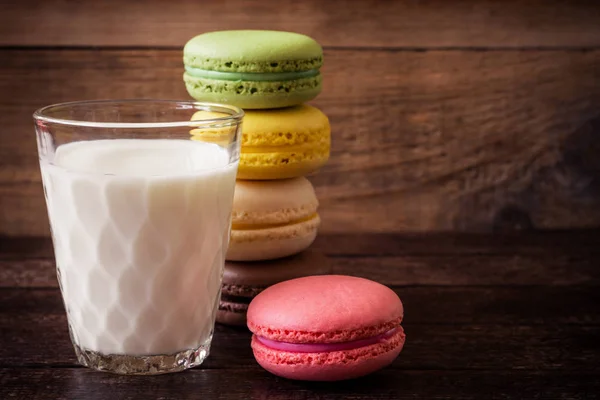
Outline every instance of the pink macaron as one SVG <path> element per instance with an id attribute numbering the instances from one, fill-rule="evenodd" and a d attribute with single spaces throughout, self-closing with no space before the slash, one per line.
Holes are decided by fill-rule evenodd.
<path id="1" fill-rule="evenodd" d="M 253 299 L 248 308 L 247 323 L 253 334 L 251 345 L 257 362 L 264 368 L 273 374 L 290 379 L 320 381 L 336 381 L 364 376 L 388 365 L 398 356 L 405 342 L 405 334 L 400 324 L 403 317 L 403 306 L 398 296 L 389 288 L 376 282 L 356 277 L 336 275 L 323 275 L 300 278 L 286 281 L 270 287 Z"/>

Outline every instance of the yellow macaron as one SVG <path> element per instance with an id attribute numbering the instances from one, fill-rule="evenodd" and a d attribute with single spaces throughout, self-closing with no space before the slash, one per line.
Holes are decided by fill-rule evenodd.
<path id="1" fill-rule="evenodd" d="M 327 116 L 316 108 L 308 105 L 303 104 L 295 107 L 267 110 L 245 110 L 242 129 L 243 133 L 242 138 L 240 162 L 238 172 L 237 179 L 258 180 L 282 179 L 303 176 L 321 168 L 328 161 L 330 149 L 330 126 Z M 207 131 L 191 131 L 192 137 L 197 140 L 213 141 L 217 139 Z"/>
<path id="2" fill-rule="evenodd" d="M 237 181 L 234 196 L 232 216 L 232 226 L 229 246 L 226 259 L 232 261 L 252 261 L 273 259 L 292 255 L 301 252 L 310 246 L 316 237 L 320 219 L 317 213 L 318 201 L 311 183 L 304 177 L 290 179 L 263 181 Z"/>
<path id="3" fill-rule="evenodd" d="M 235 126 L 227 126 L 230 124 L 222 124 L 220 127 L 218 123 L 215 123 L 215 126 L 198 128 L 195 128 L 189 131 L 192 140 L 214 143 L 225 147 L 234 140 L 237 133 L 237 130 Z M 227 117 L 228 115 L 224 113 L 213 111 L 199 110 L 193 114 L 191 121 L 201 121 Z"/>

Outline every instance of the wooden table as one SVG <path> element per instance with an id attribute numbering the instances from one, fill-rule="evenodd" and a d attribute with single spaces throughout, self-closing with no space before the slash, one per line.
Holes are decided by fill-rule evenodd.
<path id="1" fill-rule="evenodd" d="M 212 398 L 227 399 L 302 399 L 507 398 L 600 398 L 600 231 L 574 231 L 493 235 L 447 234 L 408 235 L 388 234 L 352 235 L 321 235 L 315 245 L 331 258 L 335 273 L 363 276 L 389 285 L 399 294 L 405 305 L 406 346 L 398 359 L 389 368 L 364 378 L 340 383 L 317 383 L 297 382 L 274 377 L 255 364 L 249 344 L 250 334 L 244 330 L 217 326 L 210 356 L 201 367 L 182 373 L 152 377 L 128 377 L 96 372 L 77 366 L 68 336 L 66 318 L 55 276 L 49 239 L 0 238 L 0 399 L 188 399 Z"/>

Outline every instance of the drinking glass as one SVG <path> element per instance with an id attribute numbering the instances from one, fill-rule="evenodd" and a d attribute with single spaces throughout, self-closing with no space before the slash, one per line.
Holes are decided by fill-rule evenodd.
<path id="1" fill-rule="evenodd" d="M 58 279 L 66 311 L 71 339 L 79 362 L 94 369 L 124 374 L 156 374 L 180 371 L 201 364 L 209 352 L 219 300 L 224 261 L 230 235 L 230 217 L 240 150 L 242 110 L 232 106 L 182 101 L 144 100 L 113 100 L 65 103 L 44 107 L 34 113 L 39 159 L 55 254 Z"/>

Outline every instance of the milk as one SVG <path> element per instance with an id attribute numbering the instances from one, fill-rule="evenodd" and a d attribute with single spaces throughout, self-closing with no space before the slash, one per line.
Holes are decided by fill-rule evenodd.
<path id="1" fill-rule="evenodd" d="M 230 164 L 227 151 L 215 145 L 187 140 L 154 140 L 117 139 L 76 142 L 58 147 L 52 164 L 42 160 L 41 168 L 57 263 L 57 269 L 73 340 L 81 348 L 108 354 L 146 355 L 169 354 L 198 347 L 210 341 L 219 294 L 223 266 L 229 238 L 231 208 L 237 164 Z"/>

